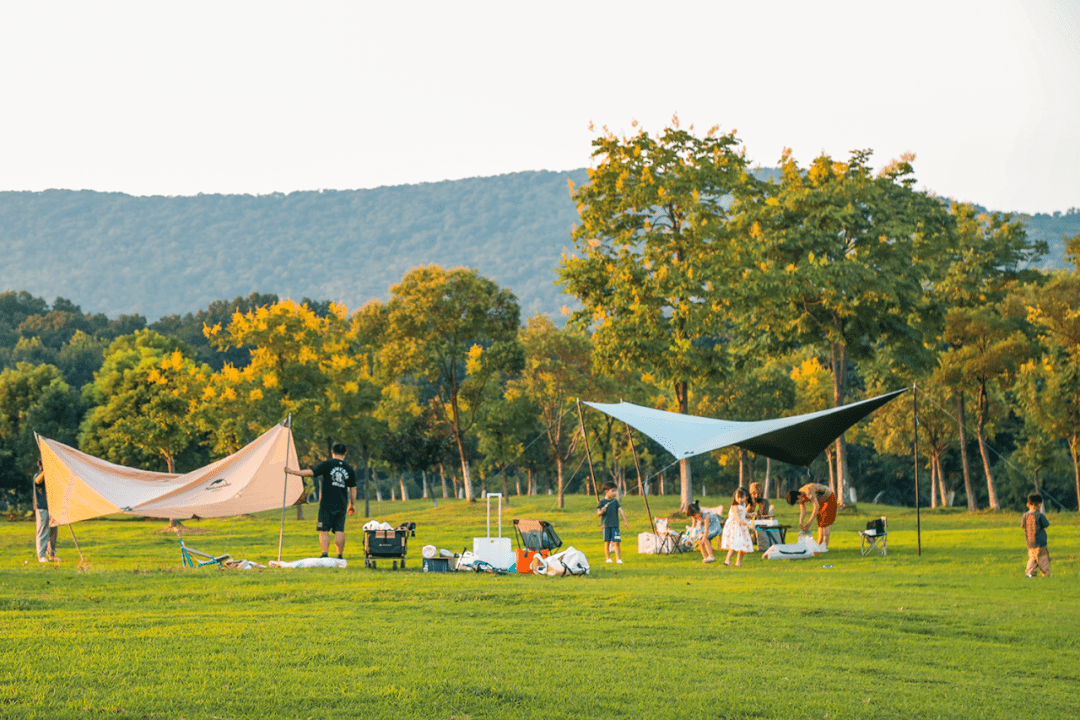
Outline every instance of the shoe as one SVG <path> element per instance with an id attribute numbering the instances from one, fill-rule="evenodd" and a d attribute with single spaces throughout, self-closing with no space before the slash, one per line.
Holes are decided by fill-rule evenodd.
<path id="1" fill-rule="evenodd" d="M 705 564 L 709 564 L 715 562 L 715 557 L 711 557 L 703 559 L 703 563 Z"/>
<path id="2" fill-rule="evenodd" d="M 326 558 L 328 557 L 328 553 L 324 552 L 322 554 L 321 552 L 320 558 Z"/>
<path id="3" fill-rule="evenodd" d="M 616 564 L 623 564 L 623 561 L 621 559 L 617 559 L 619 560 L 616 560 Z"/>
<path id="4" fill-rule="evenodd" d="M 607 558 L 606 561 L 606 563 L 611 563 L 614 561 L 610 558 Z"/>
<path id="5" fill-rule="evenodd" d="M 337 557 L 337 559 L 343 559 L 343 554 L 338 554 Z"/>
<path id="6" fill-rule="evenodd" d="M 47 563 L 51 561 L 46 557 L 39 557 L 38 560 L 39 563 Z M 1030 574 L 1029 577 L 1031 577 Z"/>
<path id="7" fill-rule="evenodd" d="M 730 566 L 733 564 L 729 561 L 725 561 L 724 564 L 726 566 Z"/>
<path id="8" fill-rule="evenodd" d="M 1033 574 L 1026 574 L 1026 577 L 1029 578 L 1033 578 L 1036 576 Z"/>

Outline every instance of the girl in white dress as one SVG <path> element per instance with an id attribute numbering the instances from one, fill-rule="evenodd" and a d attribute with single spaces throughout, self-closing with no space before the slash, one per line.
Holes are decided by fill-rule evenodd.
<path id="1" fill-rule="evenodd" d="M 724 527 L 721 540 L 721 550 L 729 550 L 724 565 L 732 565 L 731 559 L 733 554 L 738 553 L 734 566 L 741 566 L 743 554 L 754 551 L 750 534 L 750 521 L 746 515 L 746 506 L 750 496 L 744 488 L 738 488 L 735 492 Z"/>

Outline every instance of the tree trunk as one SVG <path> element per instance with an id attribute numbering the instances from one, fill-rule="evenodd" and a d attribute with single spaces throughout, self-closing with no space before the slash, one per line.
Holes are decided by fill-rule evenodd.
<path id="1" fill-rule="evenodd" d="M 560 509 L 564 508 L 564 473 L 563 464 L 561 456 L 556 455 L 557 484 L 558 490 L 558 494 L 557 505 Z"/>
<path id="2" fill-rule="evenodd" d="M 937 466 L 938 482 L 938 486 L 940 497 L 939 507 L 945 507 L 948 505 L 947 500 L 947 492 L 944 484 L 943 465 L 941 458 L 941 454 L 939 451 L 934 457 L 934 461 Z"/>
<path id="3" fill-rule="evenodd" d="M 383 502 L 383 498 L 380 486 L 379 486 L 376 478 L 375 486 L 376 492 L 376 498 L 377 502 Z"/>
<path id="4" fill-rule="evenodd" d="M 1078 505 L 1078 512 L 1080 512 L 1080 451 L 1080 436 L 1074 435 L 1070 438 L 1069 446 L 1074 466 L 1075 485 L 1076 489 Z"/>
<path id="5" fill-rule="evenodd" d="M 832 342 L 831 347 L 831 356 L 834 384 L 834 407 L 839 407 L 845 403 L 847 386 L 846 369 L 846 346 L 840 343 Z M 846 492 L 847 476 L 847 466 L 846 443 L 843 434 L 836 440 L 836 474 L 834 491 L 836 495 L 838 504 L 842 507 L 847 501 L 850 495 Z"/>
<path id="6" fill-rule="evenodd" d="M 422 499 L 429 499 L 429 490 L 425 471 L 421 469 L 422 483 Z"/>
<path id="7" fill-rule="evenodd" d="M 837 441 L 838 449 L 839 465 L 837 475 L 838 497 L 838 502 L 841 507 L 848 502 L 854 502 L 855 495 L 853 485 L 851 481 L 848 466 L 847 444 L 845 435 L 841 435 Z"/>
<path id="8" fill-rule="evenodd" d="M 931 509 L 938 507 L 937 506 L 938 492 L 937 494 L 938 487 L 937 466 L 932 455 L 930 459 L 931 481 Z"/>
<path id="9" fill-rule="evenodd" d="M 527 487 L 528 495 L 533 496 L 537 494 L 536 489 L 534 477 L 534 472 L 531 467 L 526 469 L 527 475 Z"/>
<path id="10" fill-rule="evenodd" d="M 365 462 L 364 495 L 364 518 L 370 518 L 370 482 L 371 470 L 370 457 Z"/>
<path id="11" fill-rule="evenodd" d="M 503 481 L 503 498 L 504 502 L 508 507 L 510 504 L 510 495 L 509 490 L 508 479 L 505 470 L 501 473 Z M 519 485 L 519 491 L 520 489 L 520 483 Z"/>
<path id="12" fill-rule="evenodd" d="M 400 500 L 405 501 L 410 499 L 407 488 L 405 475 L 402 471 L 399 475 L 399 480 L 401 492 L 400 496 Z"/>
<path id="13" fill-rule="evenodd" d="M 679 461 L 680 475 L 680 510 L 685 512 L 691 503 L 693 490 L 690 458 L 684 458 Z M 680 413 L 685 415 L 689 413 L 688 402 L 688 383 L 683 381 L 674 383 L 674 389 Z"/>
<path id="14" fill-rule="evenodd" d="M 393 503 L 397 500 L 395 490 L 395 488 L 391 480 L 390 490 L 391 498 L 390 498 Z"/>
<path id="15" fill-rule="evenodd" d="M 961 389 L 958 393 L 958 429 L 960 437 L 959 450 L 960 450 L 967 503 L 969 512 L 976 512 L 978 508 L 970 468 L 970 464 L 967 452 L 967 441 L 964 393 Z"/>
<path id="16" fill-rule="evenodd" d="M 829 485 L 831 490 L 836 494 L 835 468 L 834 461 L 834 454 L 831 446 L 825 450 L 829 476 Z"/>
<path id="17" fill-rule="evenodd" d="M 738 467 L 738 488 L 746 488 L 747 486 L 745 478 L 745 469 L 746 463 L 745 450 L 741 448 L 737 449 Z"/>
<path id="18" fill-rule="evenodd" d="M 446 481 L 444 466 L 441 462 L 439 465 L 439 472 L 441 484 L 442 494 L 442 498 L 445 499 L 448 497 L 448 489 Z"/>
<path id="19" fill-rule="evenodd" d="M 991 468 L 990 460 L 985 440 L 985 423 L 988 412 L 988 398 L 984 387 L 980 388 L 977 430 L 977 438 L 986 476 L 989 498 L 989 506 L 996 511 L 1001 509 L 997 499 L 996 490 Z"/>
<path id="20" fill-rule="evenodd" d="M 766 457 L 766 465 L 763 496 L 766 498 L 770 497 L 771 483 L 771 458 Z"/>

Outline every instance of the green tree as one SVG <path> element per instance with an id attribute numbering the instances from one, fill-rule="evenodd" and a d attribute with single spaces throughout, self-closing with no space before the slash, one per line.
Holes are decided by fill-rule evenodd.
<path id="1" fill-rule="evenodd" d="M 391 298 L 381 310 L 385 314 L 383 342 L 380 359 L 390 377 L 414 376 L 430 382 L 434 390 L 433 401 L 450 430 L 457 447 L 467 500 L 474 500 L 465 437 L 479 418 L 488 383 L 497 382 L 502 373 L 515 371 L 522 363 L 521 349 L 516 338 L 520 313 L 516 298 L 510 291 L 481 276 L 475 269 L 457 268 L 449 270 L 432 265 L 413 269 L 391 288 Z"/>
<path id="2" fill-rule="evenodd" d="M 34 433 L 71 445 L 75 443 L 85 407 L 80 395 L 65 382 L 59 370 L 53 366 L 21 363 L 14 368 L 9 368 L 0 372 L 0 488 L 17 501 L 29 493 L 31 477 L 35 469 L 38 454 L 34 439 Z"/>
<path id="3" fill-rule="evenodd" d="M 154 456 L 165 462 L 167 473 L 177 472 L 177 459 L 189 446 L 201 444 L 200 430 L 193 414 L 202 398 L 209 374 L 209 368 L 197 366 L 186 353 L 188 349 L 174 339 L 166 338 L 150 330 L 143 330 L 117 339 L 109 346 L 101 369 L 92 384 L 86 386 L 84 394 L 95 406 L 87 416 L 80 435 L 80 447 L 86 452 L 123 465 L 148 465 Z"/>
<path id="4" fill-rule="evenodd" d="M 923 333 L 932 340 L 927 345 L 934 346 L 938 340 L 953 352 L 963 351 L 964 334 L 946 334 L 947 319 L 951 313 L 955 319 L 968 312 L 976 312 L 990 304 L 1003 302 L 1007 291 L 1018 283 L 1035 279 L 1038 273 L 1025 268 L 1048 251 L 1045 242 L 1033 242 L 1028 239 L 1022 222 L 1009 215 L 997 213 L 981 214 L 970 204 L 955 204 L 949 209 L 956 222 L 956 236 L 948 256 L 942 264 L 943 274 L 933 286 L 934 310 L 926 315 L 937 320 L 942 325 L 933 332 Z M 965 384 L 952 385 L 956 400 L 959 449 L 969 513 L 978 508 L 968 453 L 967 406 Z M 943 367 L 934 374 L 938 382 L 948 382 L 949 377 L 959 377 L 951 369 Z"/>
<path id="5" fill-rule="evenodd" d="M 250 362 L 241 369 L 227 363 L 212 379 L 201 413 L 204 426 L 215 433 L 215 452 L 223 454 L 234 452 L 270 427 L 291 415 L 299 455 L 322 456 L 332 436 L 354 435 L 354 429 L 342 427 L 354 421 L 362 423 L 362 414 L 371 410 L 378 396 L 365 363 L 353 352 L 354 326 L 348 321 L 346 308 L 336 305 L 326 317 L 320 317 L 307 306 L 286 299 L 271 305 L 262 305 L 243 313 L 235 313 L 228 325 L 207 326 L 205 330 L 213 345 L 223 352 L 233 348 L 250 348 Z"/>
<path id="6" fill-rule="evenodd" d="M 538 410 L 538 421 L 545 436 L 551 458 L 556 468 L 558 507 L 563 508 L 566 485 L 564 466 L 574 452 L 579 438 L 577 416 L 572 411 L 576 399 L 589 396 L 592 385 L 591 341 L 585 333 L 572 327 L 560 331 L 545 314 L 530 317 L 520 335 L 525 355 L 525 366 L 520 377 L 508 383 L 507 398 L 511 400 L 520 397 L 525 398 Z"/>
<path id="7" fill-rule="evenodd" d="M 1060 273 L 1042 288 L 1035 289 L 1028 306 L 1028 319 L 1035 325 L 1044 349 L 1041 358 L 1031 360 L 1022 367 L 1017 392 L 1026 419 L 1040 433 L 1051 438 L 1062 438 L 1066 441 L 1073 464 L 1077 502 L 1080 509 L 1080 232 L 1074 238 L 1066 240 L 1067 256 L 1075 265 L 1072 273 Z"/>
<path id="8" fill-rule="evenodd" d="M 688 413 L 692 383 L 707 382 L 724 374 L 723 353 L 715 352 L 714 339 L 724 328 L 719 305 L 709 300 L 712 290 L 719 291 L 730 283 L 726 270 L 739 266 L 739 239 L 727 220 L 755 192 L 756 182 L 748 172 L 745 157 L 735 151 L 739 143 L 734 133 L 720 134 L 715 126 L 702 138 L 680 127 L 677 116 L 670 127 L 653 136 L 640 129 L 634 136 L 619 138 L 607 130 L 593 141 L 595 168 L 589 171 L 589 184 L 571 190 L 582 220 L 572 233 L 577 254 L 562 258 L 558 281 L 584 305 L 572 315 L 572 323 L 595 328 L 594 339 L 597 368 L 604 373 L 633 372 L 674 391 L 679 413 Z M 693 496 L 689 460 L 680 463 L 682 505 L 685 509 Z"/>
<path id="9" fill-rule="evenodd" d="M 743 319 L 747 334 L 764 334 L 774 346 L 821 348 L 829 358 L 833 380 L 833 406 L 845 404 L 850 387 L 849 364 L 870 359 L 882 345 L 893 345 L 893 352 L 901 356 L 905 347 L 914 355 L 920 347 L 920 338 L 913 328 L 928 302 L 924 287 L 935 277 L 942 252 L 952 239 L 952 220 L 940 200 L 914 189 L 910 154 L 888 164 L 875 178 L 869 165 L 870 151 L 854 151 L 846 163 L 822 154 L 804 172 L 786 150 L 781 160 L 782 175 L 767 201 L 753 206 L 750 244 L 760 255 L 746 267 L 744 280 L 733 288 L 747 311 Z M 837 495 L 842 501 L 849 501 L 846 442 L 842 435 L 835 445 Z"/>
<path id="10" fill-rule="evenodd" d="M 1001 509 L 994 481 L 987 441 L 995 432 L 992 420 L 995 414 L 1006 414 L 1003 391 L 1009 386 L 1015 373 L 1033 350 L 1032 345 L 1025 333 L 1023 317 L 1008 309 L 1009 303 L 977 308 L 955 308 L 949 312 L 946 320 L 945 339 L 951 347 L 940 358 L 941 368 L 938 376 L 947 386 L 974 391 L 976 398 L 976 437 L 985 473 L 990 507 L 994 510 Z"/>

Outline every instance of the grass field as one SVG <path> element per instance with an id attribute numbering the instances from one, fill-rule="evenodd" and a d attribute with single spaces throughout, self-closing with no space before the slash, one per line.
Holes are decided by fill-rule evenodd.
<path id="1" fill-rule="evenodd" d="M 864 505 L 837 520 L 830 553 L 810 560 L 768 562 L 750 556 L 742 569 L 702 565 L 698 555 L 638 556 L 635 537 L 647 524 L 641 500 L 627 497 L 626 565 L 605 565 L 591 499 L 573 496 L 566 511 L 553 510 L 551 497 L 517 498 L 504 515 L 504 532 L 510 535 L 510 517 L 548 518 L 565 541 L 586 552 L 594 571 L 586 578 L 419 573 L 421 545 L 429 543 L 459 551 L 484 531 L 484 505 L 451 501 L 372 504 L 373 518 L 417 521 L 407 571 L 364 570 L 359 519 L 349 520 L 348 570 L 247 571 L 181 570 L 176 536 L 159 533 L 162 522 L 107 518 L 75 526 L 89 565 L 81 568 L 67 528 L 61 528 L 59 566 L 39 565 L 33 556 L 33 523 L 0 523 L 0 718 L 136 717 L 175 718 L 752 718 L 1064 718 L 1080 716 L 1080 521 L 1074 514 L 1048 515 L 1053 578 L 1025 579 L 1026 554 L 1018 513 L 970 514 L 954 509 L 922 512 L 922 557 L 916 554 L 915 511 Z M 185 537 L 191 547 L 265 562 L 276 557 L 279 514 L 267 513 L 255 517 L 188 522 L 203 533 Z M 308 506 L 304 522 L 287 513 L 284 558 L 316 556 L 315 508 Z M 889 556 L 860 557 L 856 531 L 883 512 L 890 518 Z M 675 498 L 654 498 L 654 513 L 673 511 Z M 793 521 L 795 511 L 784 505 L 780 519 Z"/>

